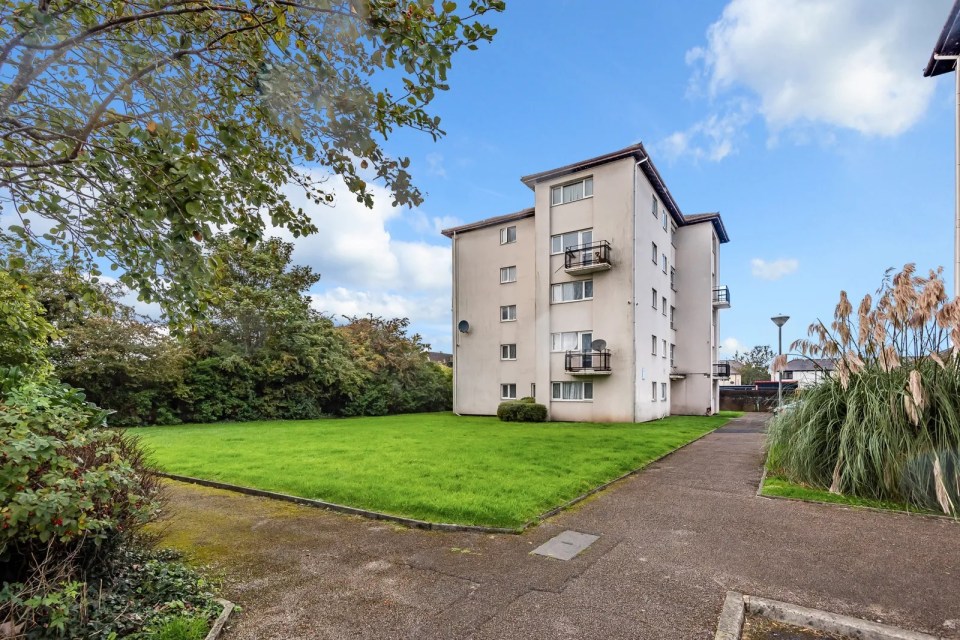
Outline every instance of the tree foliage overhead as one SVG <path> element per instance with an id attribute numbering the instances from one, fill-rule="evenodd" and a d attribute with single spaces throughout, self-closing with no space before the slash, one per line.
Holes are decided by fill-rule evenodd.
<path id="1" fill-rule="evenodd" d="M 742 384 L 752 384 L 759 380 L 766 380 L 770 379 L 769 367 L 775 355 L 772 349 L 766 345 L 758 345 L 753 347 L 748 351 L 744 353 L 737 352 L 734 356 L 735 361 L 743 363 L 740 371 Z"/>
<path id="2" fill-rule="evenodd" d="M 19 214 L 23 222 L 11 229 L 24 244 L 43 244 L 90 260 L 102 258 L 123 272 L 122 281 L 148 300 L 157 300 L 172 317 L 202 309 L 209 301 L 205 284 L 214 266 L 203 248 L 219 229 L 229 228 L 231 236 L 250 242 L 262 239 L 267 221 L 299 235 L 316 231 L 307 214 L 289 203 L 280 190 L 285 184 L 299 184 L 316 204 L 332 202 L 334 194 L 302 168 L 315 167 L 340 176 L 359 201 L 372 205 L 367 179 L 381 180 L 392 192 L 394 205 L 420 204 L 423 195 L 411 182 L 408 159 L 389 157 L 381 143 L 397 129 L 417 129 L 435 138 L 443 134 L 439 119 L 426 109 L 438 91 L 445 90 L 453 54 L 491 39 L 496 31 L 481 21 L 484 14 L 504 10 L 503 0 L 473 0 L 463 8 L 451 1 L 399 0 L 117 0 L 102 3 L 83 0 L 0 0 L 0 205 Z"/>

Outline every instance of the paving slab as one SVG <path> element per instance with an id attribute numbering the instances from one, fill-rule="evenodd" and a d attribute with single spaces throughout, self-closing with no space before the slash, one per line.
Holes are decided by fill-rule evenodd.
<path id="1" fill-rule="evenodd" d="M 172 483 L 167 540 L 224 574 L 226 596 L 243 607 L 225 633 L 226 640 L 313 638 L 634 638 L 655 640 L 713 638 L 726 592 L 731 590 L 960 640 L 960 525 L 951 521 L 755 497 L 762 467 L 766 415 L 749 414 L 520 536 L 419 531 L 218 490 Z M 565 530 L 600 536 L 587 551 L 560 563 L 530 553 Z"/>
<path id="2" fill-rule="evenodd" d="M 572 531 L 564 531 L 533 550 L 531 553 L 564 561 L 571 560 L 585 550 L 597 540 L 599 536 Z"/>

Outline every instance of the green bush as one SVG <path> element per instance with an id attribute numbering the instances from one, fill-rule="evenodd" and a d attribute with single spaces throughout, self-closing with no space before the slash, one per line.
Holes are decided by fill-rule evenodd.
<path id="1" fill-rule="evenodd" d="M 955 515 L 960 507 L 960 358 L 950 344 L 960 344 L 960 300 L 948 301 L 938 271 L 926 278 L 914 277 L 911 264 L 903 272 L 884 282 L 875 305 L 868 295 L 855 313 L 844 291 L 830 327 L 822 323 L 810 326 L 811 340 L 800 340 L 792 346 L 807 355 L 837 359 L 836 372 L 820 384 L 801 393 L 794 408 L 775 418 L 770 427 L 768 468 L 794 482 L 840 494 L 902 503 Z"/>
<path id="2" fill-rule="evenodd" d="M 517 402 L 524 403 L 532 404 L 536 403 L 536 399 L 535 398 L 530 396 L 526 396 L 519 399 Z"/>
<path id="3" fill-rule="evenodd" d="M 545 405 L 521 401 L 509 401 L 501 403 L 498 407 L 497 416 L 501 421 L 512 422 L 544 422 L 547 418 L 547 409 Z"/>

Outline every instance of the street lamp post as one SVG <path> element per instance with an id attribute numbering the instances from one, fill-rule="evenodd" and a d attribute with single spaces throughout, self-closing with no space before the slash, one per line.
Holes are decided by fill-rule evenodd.
<path id="1" fill-rule="evenodd" d="M 771 318 L 771 320 L 778 326 L 778 356 L 782 356 L 782 326 L 789 320 L 789 316 L 783 315 L 779 315 Z M 782 371 L 777 371 L 778 385 L 778 409 L 782 407 Z"/>

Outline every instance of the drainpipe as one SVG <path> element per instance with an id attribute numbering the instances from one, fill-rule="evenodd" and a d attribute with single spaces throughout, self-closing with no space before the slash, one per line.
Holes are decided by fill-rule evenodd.
<path id="1" fill-rule="evenodd" d="M 640 165 L 648 161 L 649 157 L 647 156 L 635 163 L 633 174 L 633 214 L 634 218 L 632 244 L 633 260 L 633 301 L 632 308 L 633 340 L 633 349 L 634 361 L 632 369 L 633 395 L 633 422 L 637 422 L 638 389 L 637 370 L 639 363 L 639 355 L 637 329 L 638 287 L 637 278 L 638 265 L 637 244 L 639 219 L 637 197 L 638 170 Z"/>
<path id="2" fill-rule="evenodd" d="M 954 263 L 954 298 L 960 298 L 960 67 L 960 56 L 953 56 L 933 55 L 934 59 L 941 60 L 954 60 L 954 69 L 956 89 L 955 124 L 955 221 L 954 238 L 955 242 Z"/>

